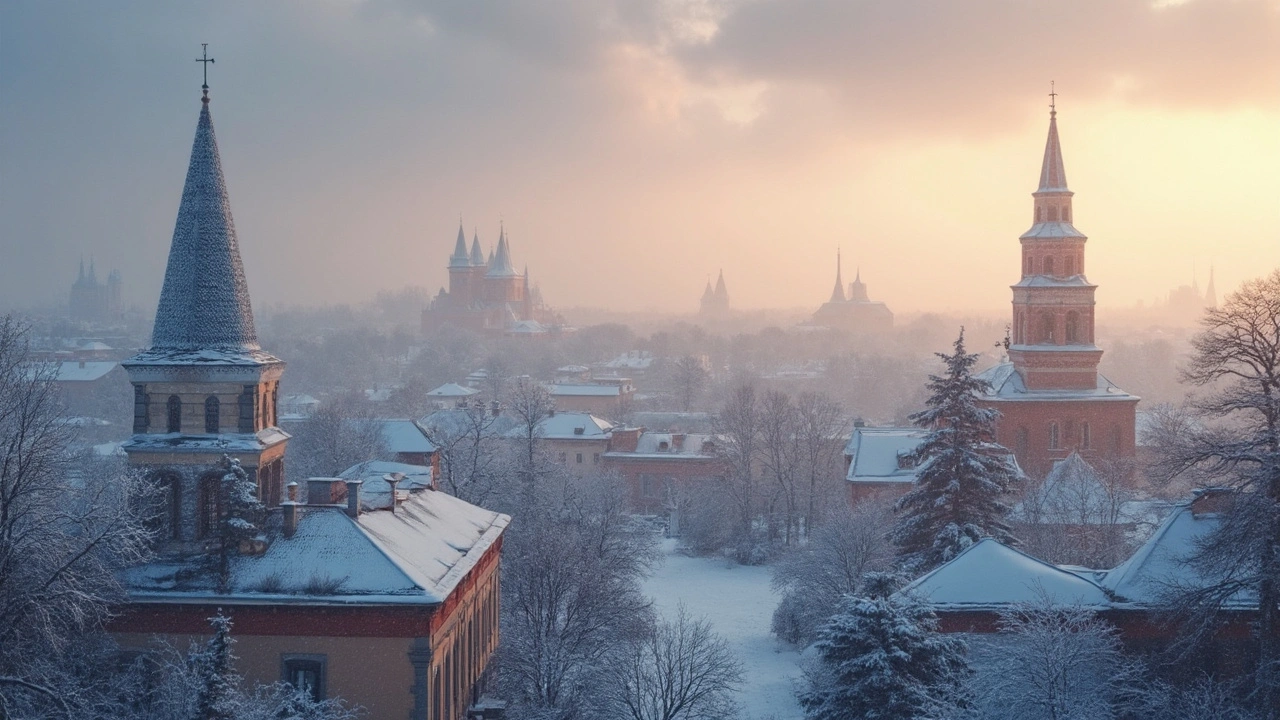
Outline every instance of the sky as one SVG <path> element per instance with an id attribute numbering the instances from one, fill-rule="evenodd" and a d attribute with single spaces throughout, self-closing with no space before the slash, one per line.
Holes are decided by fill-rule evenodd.
<path id="1" fill-rule="evenodd" d="M 488 246 L 505 225 L 517 267 L 527 266 L 550 305 L 689 312 L 721 268 L 737 308 L 815 307 L 830 296 L 839 248 L 847 282 L 859 267 L 872 295 L 897 311 L 1006 311 L 1019 268 L 1018 236 L 1028 228 L 1047 126 L 1050 80 L 1056 82 L 1058 117 L 1077 227 L 1089 236 L 1087 270 L 1103 308 L 1153 301 L 1215 268 L 1219 295 L 1280 265 L 1280 0 L 596 0 L 427 2 L 423 0 L 224 0 L 217 2 L 5 0 L 0 4 L 0 308 L 64 303 L 81 256 L 122 272 L 127 300 L 151 310 L 157 300 L 200 103 L 200 43 L 209 42 L 211 107 L 254 306 L 358 302 L 410 285 L 439 290 L 460 220 Z"/>

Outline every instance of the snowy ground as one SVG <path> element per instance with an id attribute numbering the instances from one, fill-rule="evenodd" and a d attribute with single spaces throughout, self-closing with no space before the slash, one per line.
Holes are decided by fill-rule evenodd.
<path id="1" fill-rule="evenodd" d="M 665 540 L 663 544 L 664 562 L 644 584 L 644 591 L 653 598 L 658 612 L 666 616 L 672 615 L 682 602 L 691 616 L 707 618 L 730 643 L 744 668 L 745 680 L 739 700 L 744 710 L 744 720 L 798 720 L 804 716 L 794 697 L 794 681 L 799 678 L 798 653 L 769 634 L 770 618 L 779 598 L 770 587 L 770 568 L 729 565 L 723 559 L 686 557 L 675 552 L 675 540 Z"/>

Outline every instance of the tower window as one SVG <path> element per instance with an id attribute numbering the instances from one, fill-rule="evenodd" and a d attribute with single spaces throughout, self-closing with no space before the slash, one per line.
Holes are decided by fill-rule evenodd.
<path id="1" fill-rule="evenodd" d="M 1060 449 L 1060 435 L 1058 423 L 1052 422 L 1049 426 L 1049 449 Z"/>
<path id="2" fill-rule="evenodd" d="M 1058 221 L 1058 208 L 1055 206 L 1051 206 L 1049 215 L 1051 221 Z"/>
<path id="3" fill-rule="evenodd" d="M 1072 276 L 1076 274 L 1075 269 L 1075 257 L 1068 255 L 1065 259 L 1065 263 L 1064 274 L 1067 276 Z"/>
<path id="4" fill-rule="evenodd" d="M 1081 442 L 1080 444 L 1082 449 L 1090 449 L 1092 445 L 1091 440 L 1091 430 L 1088 422 L 1082 422 L 1081 427 Z"/>
<path id="5" fill-rule="evenodd" d="M 1033 273 L 1033 258 L 1029 255 L 1024 259 L 1023 274 L 1025 275 L 1029 275 Z"/>
<path id="6" fill-rule="evenodd" d="M 1040 321 L 1040 343 L 1054 343 L 1055 317 L 1049 313 L 1042 313 Z"/>
<path id="7" fill-rule="evenodd" d="M 1044 269 L 1043 274 L 1050 276 L 1054 276 L 1054 262 L 1053 257 L 1045 257 L 1043 263 L 1043 267 Z"/>
<path id="8" fill-rule="evenodd" d="M 1070 211 L 1070 207 L 1064 207 L 1062 210 L 1062 217 L 1064 222 L 1071 222 Z"/>
<path id="9" fill-rule="evenodd" d="M 167 401 L 167 433 L 177 433 L 181 432 L 182 400 L 176 395 L 170 395 Z"/>
<path id="10" fill-rule="evenodd" d="M 217 434 L 219 431 L 219 424 L 220 402 L 216 396 L 209 396 L 205 401 L 205 433 L 212 434 Z"/>
<path id="11" fill-rule="evenodd" d="M 1066 343 L 1073 344 L 1080 342 L 1079 333 L 1079 317 L 1078 312 L 1072 311 L 1067 313 L 1066 320 Z"/>
<path id="12" fill-rule="evenodd" d="M 1039 224 L 1042 220 L 1042 207 L 1036 207 L 1035 212 L 1035 222 Z"/>

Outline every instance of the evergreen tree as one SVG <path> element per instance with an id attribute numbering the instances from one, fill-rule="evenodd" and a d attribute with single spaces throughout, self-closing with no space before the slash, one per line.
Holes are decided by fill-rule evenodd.
<path id="1" fill-rule="evenodd" d="M 251 540 L 261 534 L 261 528 L 266 512 L 265 506 L 258 498 L 258 488 L 241 466 L 239 460 L 224 455 L 218 467 L 223 473 L 220 490 L 223 507 L 220 525 L 220 536 L 218 559 L 218 573 L 220 590 L 226 593 L 229 581 L 230 555 L 239 548 L 242 541 Z"/>
<path id="2" fill-rule="evenodd" d="M 220 613 L 208 620 L 215 633 L 201 652 L 193 656 L 192 661 L 198 669 L 200 684 L 197 696 L 197 717 L 201 720 L 236 720 L 239 703 L 239 677 L 234 673 L 233 664 L 235 657 L 230 650 L 234 641 L 230 635 L 231 619 Z"/>
<path id="3" fill-rule="evenodd" d="M 806 672 L 806 687 L 799 695 L 808 720 L 912 720 L 949 714 L 946 709 L 960 706 L 962 682 L 968 673 L 965 642 L 957 637 L 938 633 L 936 616 L 922 603 L 913 597 L 892 594 L 892 577 L 882 573 L 868 573 L 864 582 L 868 596 L 845 595 L 840 611 L 822 628 L 816 647 L 820 661 Z"/>
<path id="4" fill-rule="evenodd" d="M 1021 476 L 1011 452 L 993 441 L 998 411 L 977 406 L 977 395 L 989 387 L 985 381 L 972 376 L 971 371 L 979 355 L 965 352 L 963 327 L 951 354 L 936 353 L 946 363 L 947 373 L 943 376 L 931 375 L 928 387 L 932 391 L 925 410 L 911 415 L 912 422 L 930 432 L 909 459 L 919 468 L 913 489 L 895 505 L 901 516 L 892 533 L 904 570 L 920 573 L 947 561 L 983 537 L 990 536 L 1006 544 L 1017 544 L 1004 520 L 1010 508 L 1002 499 Z"/>

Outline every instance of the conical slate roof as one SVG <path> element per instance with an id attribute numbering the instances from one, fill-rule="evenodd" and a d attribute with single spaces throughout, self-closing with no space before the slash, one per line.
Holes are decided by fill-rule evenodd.
<path id="1" fill-rule="evenodd" d="M 485 266 L 485 261 L 484 254 L 478 239 L 478 230 L 473 236 L 471 248 L 470 263 L 473 266 Z"/>
<path id="2" fill-rule="evenodd" d="M 501 232 L 495 257 L 486 274 L 487 277 L 513 277 L 518 276 L 518 272 L 514 268 L 510 258 L 509 244 L 505 236 L 505 232 Z"/>
<path id="3" fill-rule="evenodd" d="M 449 260 L 449 267 L 467 267 L 470 263 L 463 226 L 460 222 L 454 251 Z"/>
<path id="4" fill-rule="evenodd" d="M 1051 112 L 1051 117 L 1042 166 L 1042 170 L 1037 192 L 1068 192 L 1062 153 L 1056 121 L 1056 111 Z"/>
<path id="5" fill-rule="evenodd" d="M 259 350 L 248 291 L 207 99 L 202 105 L 168 259 L 168 263 L 152 335 L 152 350 L 196 351 L 201 350 L 252 351 Z"/>
<path id="6" fill-rule="evenodd" d="M 842 277 L 841 258 L 839 250 L 837 256 L 837 274 L 833 291 L 830 302 L 844 302 L 845 300 Z"/>

